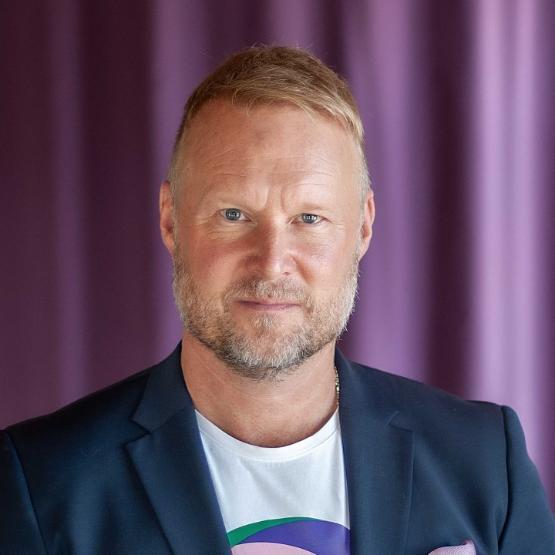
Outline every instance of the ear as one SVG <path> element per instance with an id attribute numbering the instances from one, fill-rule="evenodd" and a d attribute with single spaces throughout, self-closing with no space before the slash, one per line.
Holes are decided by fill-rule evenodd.
<path id="1" fill-rule="evenodd" d="M 160 228 L 162 241 L 172 257 L 175 249 L 175 232 L 176 234 L 174 218 L 174 201 L 169 182 L 165 181 L 161 184 L 159 198 Z"/>
<path id="2" fill-rule="evenodd" d="M 362 259 L 369 247 L 372 236 L 372 229 L 375 217 L 375 212 L 374 195 L 371 189 L 367 194 L 366 201 L 364 202 L 362 224 L 360 230 L 359 257 L 359 261 Z"/>

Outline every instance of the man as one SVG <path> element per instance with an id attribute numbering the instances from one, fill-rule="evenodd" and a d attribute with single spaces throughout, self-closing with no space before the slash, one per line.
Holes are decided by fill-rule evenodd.
<path id="1" fill-rule="evenodd" d="M 519 420 L 511 409 L 486 403 L 467 402 L 421 384 L 352 363 L 334 347 L 353 309 L 359 264 L 371 241 L 374 206 L 363 150 L 362 124 L 348 86 L 320 61 L 298 49 L 259 46 L 234 55 L 200 85 L 188 101 L 175 144 L 169 175 L 160 192 L 160 223 L 162 238 L 174 262 L 174 294 L 184 325 L 183 341 L 165 361 L 53 414 L 8 428 L 2 435 L 0 458 L 0 553 L 157 554 L 268 554 L 281 553 L 354 554 L 501 553 L 505 555 L 555 553 L 554 522 L 535 469 L 527 456 Z"/>

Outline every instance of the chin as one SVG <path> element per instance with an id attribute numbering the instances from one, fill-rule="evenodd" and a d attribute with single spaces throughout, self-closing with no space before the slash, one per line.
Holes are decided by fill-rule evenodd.
<path id="1" fill-rule="evenodd" d="M 249 329 L 244 329 L 235 335 L 244 344 L 249 344 L 254 346 L 253 350 L 271 354 L 278 353 L 292 343 L 304 331 L 300 326 L 296 325 L 286 326 L 282 324 L 279 327 L 275 325 L 271 326 L 265 325 L 252 327 Z"/>

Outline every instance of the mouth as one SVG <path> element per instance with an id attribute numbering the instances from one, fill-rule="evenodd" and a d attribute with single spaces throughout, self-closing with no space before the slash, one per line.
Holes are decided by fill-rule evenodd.
<path id="1" fill-rule="evenodd" d="M 258 299 L 242 299 L 237 301 L 239 305 L 250 310 L 272 312 L 278 312 L 291 310 L 300 307 L 298 303 L 287 301 Z"/>

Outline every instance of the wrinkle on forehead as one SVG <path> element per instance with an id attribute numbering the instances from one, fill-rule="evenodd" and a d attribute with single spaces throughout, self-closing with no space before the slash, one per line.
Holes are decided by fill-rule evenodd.
<path id="1" fill-rule="evenodd" d="M 343 189 L 343 186 L 351 186 L 351 180 L 346 176 L 341 174 L 332 167 L 327 171 L 322 169 L 316 170 L 296 169 L 286 166 L 269 168 L 264 165 L 260 168 L 254 165 L 246 167 L 240 167 L 235 171 L 226 166 L 222 171 L 209 171 L 205 174 L 196 174 L 196 178 L 201 180 L 203 184 L 203 190 L 202 195 L 211 193 L 220 190 L 233 191 L 245 194 L 252 184 L 259 190 L 265 185 L 282 189 L 285 194 L 286 190 L 295 191 L 308 195 L 324 193 L 329 194 L 335 188 Z"/>
<path id="2" fill-rule="evenodd" d="M 234 146 L 229 146 L 229 138 L 221 149 L 217 149 L 217 141 L 211 141 L 205 138 L 190 147 L 189 155 L 204 162 L 209 161 L 214 167 L 231 162 L 250 163 L 256 163 L 273 159 L 277 162 L 286 162 L 294 166 L 307 162 L 329 165 L 329 157 L 322 153 L 323 148 L 321 144 L 308 148 L 308 144 L 303 146 L 305 150 L 301 153 L 287 152 L 288 149 L 293 150 L 284 140 L 280 141 L 281 151 L 278 155 L 273 147 L 278 139 L 274 138 L 272 144 L 264 145 L 252 141 L 247 145 L 243 144 L 241 148 Z M 341 146 L 342 154 L 346 154 L 342 144 Z"/>
<path id="3" fill-rule="evenodd" d="M 256 173 L 262 172 L 269 177 L 282 178 L 291 184 L 327 184 L 334 180 L 339 184 L 354 180 L 358 182 L 359 167 L 358 154 L 354 140 L 339 123 L 327 118 L 308 118 L 302 111 L 293 107 L 261 107 L 247 112 L 231 105 L 213 104 L 197 115 L 183 145 L 184 170 L 193 181 L 202 180 L 205 186 L 220 180 L 232 181 L 252 178 L 256 180 Z"/>
<path id="4" fill-rule="evenodd" d="M 259 153 L 254 154 L 246 153 L 242 149 L 230 148 L 223 152 L 216 152 L 212 149 L 208 149 L 199 156 L 195 156 L 191 167 L 203 173 L 208 171 L 211 175 L 225 177 L 246 177 L 251 174 L 261 171 L 274 175 L 288 176 L 296 180 L 311 180 L 318 177 L 335 178 L 345 173 L 344 169 L 333 163 L 323 154 L 312 151 L 308 153 L 295 155 L 282 155 Z"/>

